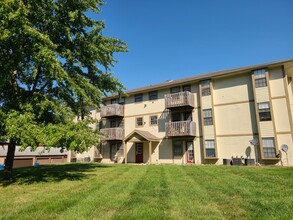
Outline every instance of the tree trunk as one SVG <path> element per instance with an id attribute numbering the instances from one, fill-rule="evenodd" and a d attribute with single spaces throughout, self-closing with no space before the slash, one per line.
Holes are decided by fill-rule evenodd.
<path id="1" fill-rule="evenodd" d="M 15 153 L 16 144 L 15 141 L 11 140 L 10 141 L 8 145 L 8 149 L 6 158 L 5 162 L 4 179 L 5 180 L 13 181 L 12 180 L 12 171 L 14 159 Z"/>

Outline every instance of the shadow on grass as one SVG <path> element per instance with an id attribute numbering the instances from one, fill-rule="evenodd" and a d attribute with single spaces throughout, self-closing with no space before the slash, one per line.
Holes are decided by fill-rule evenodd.
<path id="1" fill-rule="evenodd" d="M 78 163 L 72 164 L 71 162 L 67 164 L 51 165 L 43 165 L 36 167 L 29 167 L 17 168 L 13 169 L 13 182 L 3 181 L 0 184 L 0 186 L 4 187 L 13 184 L 21 185 L 37 183 L 42 182 L 56 182 L 64 180 L 77 181 L 86 179 L 95 174 L 88 173 L 94 170 L 102 168 L 109 168 L 110 166 L 100 164 L 88 163 Z M 4 177 L 3 176 L 3 171 L 0 172 L 0 178 Z"/>

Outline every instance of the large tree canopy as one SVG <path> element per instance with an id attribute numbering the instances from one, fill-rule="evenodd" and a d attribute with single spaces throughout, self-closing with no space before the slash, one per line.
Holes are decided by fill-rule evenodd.
<path id="1" fill-rule="evenodd" d="M 104 22 L 90 18 L 88 14 L 97 16 L 100 12 L 100 8 L 104 3 L 99 0 L 1 0 L 0 6 L 0 139 L 10 141 L 9 149 L 18 144 L 24 147 L 30 146 L 34 148 L 41 145 L 48 147 L 60 147 L 72 149 L 81 152 L 97 142 L 97 134 L 88 125 L 94 121 L 86 118 L 89 106 L 99 107 L 103 95 L 107 93 L 119 93 L 124 89 L 122 84 L 112 75 L 111 70 L 116 61 L 112 55 L 116 52 L 123 52 L 127 51 L 127 45 L 119 39 L 103 36 L 102 32 L 105 27 Z M 73 122 L 74 116 L 80 116 L 83 120 Z M 13 164 L 6 163 L 7 167 Z M 9 154 L 6 161 L 9 161 Z"/>

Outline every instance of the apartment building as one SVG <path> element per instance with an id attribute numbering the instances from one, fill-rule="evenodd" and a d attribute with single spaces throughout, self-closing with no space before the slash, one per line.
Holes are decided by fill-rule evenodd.
<path id="1" fill-rule="evenodd" d="M 96 150 L 92 150 L 86 154 L 93 159 L 98 157 L 102 163 L 138 163 L 161 164 L 223 164 L 223 159 L 240 158 L 251 158 L 262 164 L 274 164 L 293 165 L 293 85 L 292 81 L 293 73 L 293 59 L 281 61 L 200 75 L 177 80 L 171 80 L 158 84 L 130 90 L 125 97 L 109 96 L 104 99 L 106 105 L 101 108 L 100 112 L 93 110 L 92 115 L 100 120 L 99 126 L 101 131 L 104 135 L 101 139 L 100 156 L 96 155 Z M 288 146 L 287 152 L 281 150 L 282 146 Z"/>

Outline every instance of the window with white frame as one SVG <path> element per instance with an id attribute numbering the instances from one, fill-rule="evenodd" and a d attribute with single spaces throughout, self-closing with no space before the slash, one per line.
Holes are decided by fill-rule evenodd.
<path id="1" fill-rule="evenodd" d="M 258 104 L 259 120 L 262 121 L 270 121 L 271 119 L 271 115 L 269 102 L 261 102 L 263 103 L 258 103 Z"/>
<path id="2" fill-rule="evenodd" d="M 276 152 L 274 138 L 262 138 L 263 150 L 264 154 L 264 158 L 276 158 Z"/>
<path id="3" fill-rule="evenodd" d="M 256 70 L 253 72 L 255 80 L 255 87 L 257 88 L 261 87 L 265 87 L 267 86 L 266 71 L 265 69 L 259 69 L 261 70 Z"/>
<path id="4" fill-rule="evenodd" d="M 203 116 L 204 124 L 205 126 L 209 125 L 213 125 L 212 109 L 207 109 L 203 110 Z"/>
<path id="5" fill-rule="evenodd" d="M 205 140 L 206 156 L 207 157 L 216 157 L 215 152 L 215 147 L 214 140 Z"/>
<path id="6" fill-rule="evenodd" d="M 207 96 L 211 95 L 210 88 L 210 80 L 206 80 L 201 82 L 201 86 L 202 96 Z"/>

